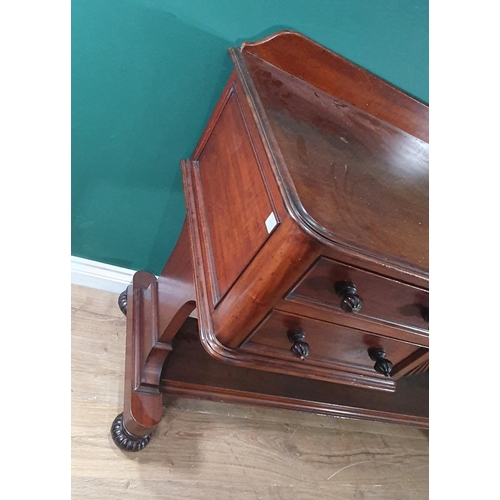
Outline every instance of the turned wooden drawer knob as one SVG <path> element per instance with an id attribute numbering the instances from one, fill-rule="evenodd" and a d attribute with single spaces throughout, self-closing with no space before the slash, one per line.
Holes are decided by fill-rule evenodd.
<path id="1" fill-rule="evenodd" d="M 291 348 L 291 352 L 293 356 L 297 357 L 303 360 L 309 355 L 310 351 L 310 347 L 305 341 L 305 333 L 299 330 L 297 331 L 289 331 L 287 335 L 289 342 L 293 344 Z"/>
<path id="2" fill-rule="evenodd" d="M 429 307 L 422 307 L 421 313 L 424 320 L 424 321 L 428 323 L 429 321 Z"/>
<path id="3" fill-rule="evenodd" d="M 386 354 L 384 350 L 379 348 L 372 348 L 374 349 L 369 349 L 368 353 L 371 360 L 375 361 L 374 369 L 378 372 L 388 377 L 390 376 L 393 366 L 392 362 L 386 359 Z"/>
<path id="4" fill-rule="evenodd" d="M 354 312 L 356 313 L 360 311 L 363 303 L 362 299 L 357 295 L 357 289 L 354 283 L 342 281 L 335 284 L 335 290 L 338 296 L 342 298 L 340 306 L 343 311 L 350 313 Z"/>

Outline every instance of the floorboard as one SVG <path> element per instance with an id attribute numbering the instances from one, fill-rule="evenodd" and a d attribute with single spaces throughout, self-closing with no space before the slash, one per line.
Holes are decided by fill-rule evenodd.
<path id="1" fill-rule="evenodd" d="M 165 499 L 304 499 L 363 499 L 422 500 L 428 498 L 429 460 L 428 432 L 403 426 L 348 420 L 296 412 L 167 397 L 163 417 L 148 447 L 136 454 L 121 452 L 111 441 L 109 427 L 122 405 L 125 334 L 125 319 L 117 306 L 116 294 L 73 285 L 72 294 L 72 499 Z"/>

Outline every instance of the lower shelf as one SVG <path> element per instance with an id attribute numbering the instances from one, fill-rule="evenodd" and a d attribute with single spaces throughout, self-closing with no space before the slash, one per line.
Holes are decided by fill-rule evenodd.
<path id="1" fill-rule="evenodd" d="M 162 375 L 161 389 L 164 394 L 224 402 L 302 411 L 353 419 L 360 419 L 407 425 L 425 429 L 429 428 L 429 383 L 428 372 L 402 378 L 397 381 L 397 390 L 393 393 L 389 393 L 290 376 L 226 364 L 211 357 L 204 349 L 199 340 L 196 319 L 189 318 L 174 339 L 173 348 L 165 363 Z"/>

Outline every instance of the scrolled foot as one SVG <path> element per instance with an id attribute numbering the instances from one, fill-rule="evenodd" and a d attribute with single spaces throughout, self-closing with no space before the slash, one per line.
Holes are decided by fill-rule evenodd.
<path id="1" fill-rule="evenodd" d="M 116 446 L 124 451 L 136 452 L 142 450 L 150 441 L 151 434 L 141 437 L 134 436 L 127 431 L 123 424 L 123 413 L 120 413 L 115 419 L 111 427 L 111 436 Z"/>
<path id="2" fill-rule="evenodd" d="M 126 289 L 119 295 L 118 300 L 118 305 L 122 313 L 126 316 L 127 314 L 127 289 Z"/>

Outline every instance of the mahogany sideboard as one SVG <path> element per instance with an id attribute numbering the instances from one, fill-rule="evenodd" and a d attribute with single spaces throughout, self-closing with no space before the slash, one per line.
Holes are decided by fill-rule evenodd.
<path id="1" fill-rule="evenodd" d="M 235 67 L 191 159 L 181 161 L 187 213 L 178 242 L 159 277 L 145 271 L 136 272 L 130 286 L 119 296 L 119 304 L 127 319 L 124 409 L 110 427 L 115 444 L 127 451 L 143 449 L 163 414 L 163 394 L 168 394 L 307 411 L 345 417 L 428 427 L 429 308 L 428 297 L 428 106 L 297 32 L 282 31 L 264 40 L 228 50 Z M 198 321 L 189 317 L 196 307 Z"/>

